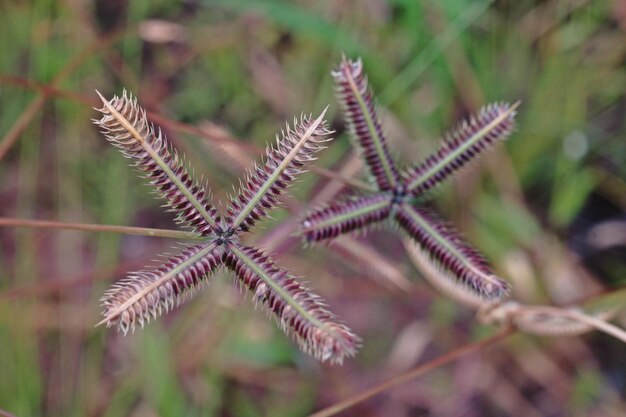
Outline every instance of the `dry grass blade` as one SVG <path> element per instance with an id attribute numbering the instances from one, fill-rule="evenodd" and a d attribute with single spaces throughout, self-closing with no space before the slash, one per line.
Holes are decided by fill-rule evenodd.
<path id="1" fill-rule="evenodd" d="M 175 152 L 172 156 L 167 140 L 163 134 L 148 122 L 145 110 L 138 106 L 136 100 L 124 92 L 121 97 L 115 96 L 110 102 L 99 94 L 104 106 L 98 110 L 103 114 L 102 118 L 93 122 L 100 127 L 105 137 L 127 157 L 134 161 L 134 166 L 146 176 L 167 202 L 171 212 L 177 213 L 177 221 L 189 227 L 202 236 L 206 236 L 216 230 L 216 210 L 207 202 L 208 194 L 204 187 L 192 178 L 186 170 L 183 162 Z"/>
<path id="2" fill-rule="evenodd" d="M 502 325 L 512 325 L 523 332 L 540 336 L 578 336 L 589 332 L 595 329 L 602 331 L 626 342 L 626 333 L 621 329 L 606 322 L 617 314 L 618 308 L 604 309 L 592 314 L 587 314 L 576 308 L 561 308 L 557 307 L 524 305 L 514 301 L 510 301 L 505 303 L 489 306 L 480 310 L 478 316 L 481 321 L 488 324 L 495 323 Z"/>
<path id="3" fill-rule="evenodd" d="M 346 326 L 338 322 L 335 316 L 327 310 L 324 302 L 285 270 L 278 269 L 269 257 L 255 248 L 232 246 L 225 256 L 225 264 L 236 273 L 242 286 L 246 287 L 254 296 L 255 301 L 259 302 L 275 315 L 282 329 L 288 334 L 292 334 L 302 350 L 320 360 L 340 365 L 345 358 L 354 356 L 361 340 Z"/>
<path id="4" fill-rule="evenodd" d="M 130 330 L 134 331 L 137 325 L 142 327 L 152 319 L 170 310 L 184 299 L 185 295 L 193 291 L 207 279 L 208 275 L 222 263 L 222 256 L 223 250 L 214 243 L 209 243 L 186 247 L 177 255 L 169 259 L 159 268 L 137 272 L 121 280 L 105 293 L 101 300 L 104 308 L 103 314 L 104 318 L 98 325 L 105 324 L 109 327 L 113 325 L 118 325 L 120 331 L 125 334 Z"/>
<path id="5" fill-rule="evenodd" d="M 346 236 L 333 241 L 332 254 L 338 257 L 367 276 L 372 277 L 375 281 L 392 290 L 400 290 L 404 292 L 409 292 L 415 289 L 414 284 L 407 277 L 403 270 L 403 266 L 394 261 L 389 259 L 379 252 L 373 247 L 364 242 Z"/>
<path id="6" fill-rule="evenodd" d="M 324 148 L 323 144 L 332 139 L 324 119 L 326 108 L 319 117 L 313 121 L 303 116 L 299 122 L 294 121 L 294 128 L 288 126 L 277 139 L 275 146 L 267 149 L 265 164 L 248 171 L 245 183 L 241 185 L 239 195 L 232 198 L 228 221 L 229 227 L 233 230 L 241 229 L 247 231 L 272 208 L 278 204 L 278 198 L 303 170 L 304 164 L 314 159 L 314 154 Z"/>

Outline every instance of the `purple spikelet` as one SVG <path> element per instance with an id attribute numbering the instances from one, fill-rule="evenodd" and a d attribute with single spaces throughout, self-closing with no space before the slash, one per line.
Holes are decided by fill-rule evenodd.
<path id="1" fill-rule="evenodd" d="M 516 104 L 512 106 L 506 103 L 495 103 L 482 108 L 476 115 L 458 125 L 456 129 L 449 133 L 437 152 L 429 157 L 422 163 L 409 169 L 402 174 L 402 180 L 408 191 L 414 196 L 418 196 L 433 188 L 498 141 L 506 138 L 514 131 L 514 121 Z"/>
<path id="2" fill-rule="evenodd" d="M 323 240 L 330 239 L 355 230 L 364 230 L 368 225 L 386 220 L 391 212 L 392 200 L 390 196 L 382 194 L 377 194 L 370 196 L 362 197 L 357 199 L 341 202 L 334 202 L 329 205 L 311 213 L 301 222 L 301 228 L 300 232 L 307 243 L 316 242 Z"/>
<path id="3" fill-rule="evenodd" d="M 278 204 L 278 198 L 289 186 L 303 170 L 303 166 L 308 162 L 314 160 L 315 153 L 324 148 L 324 143 L 332 139 L 329 135 L 332 133 L 322 119 L 323 114 L 316 120 L 312 120 L 308 117 L 303 116 L 300 121 L 294 121 L 294 128 L 287 126 L 286 130 L 281 132 L 274 147 L 268 147 L 265 164 L 248 171 L 245 183 L 241 185 L 239 194 L 232 198 L 227 221 L 230 227 L 244 231 L 248 230 L 260 219 L 266 216 L 268 211 Z"/>
<path id="4" fill-rule="evenodd" d="M 397 208 L 395 219 L 398 223 L 421 247 L 429 256 L 433 262 L 464 286 L 480 297 L 488 301 L 494 301 L 506 295 L 509 289 L 508 284 L 495 275 L 487 262 L 479 252 L 464 242 L 458 233 L 449 225 L 440 220 L 431 212 L 425 209 L 404 204 Z"/>
<path id="5" fill-rule="evenodd" d="M 332 72 L 335 84 L 337 98 L 343 108 L 346 121 L 353 139 L 359 145 L 371 174 L 375 180 L 379 190 L 385 191 L 394 189 L 398 182 L 399 176 L 396 166 L 390 155 L 382 127 L 377 115 L 371 92 L 368 87 L 367 79 L 363 72 L 362 60 L 351 61 L 344 58 L 337 70 Z"/>
<path id="6" fill-rule="evenodd" d="M 287 272 L 276 267 L 270 258 L 257 249 L 249 247 L 232 247 L 225 255 L 224 264 L 234 271 L 240 281 L 254 296 L 255 300 L 265 306 L 276 318 L 285 332 L 292 335 L 302 350 L 322 361 L 341 364 L 344 358 L 354 356 L 361 340 L 344 325 L 338 322 L 333 314 L 326 310 L 325 305 L 319 297 L 313 294 L 295 278 Z"/>
<path id="7" fill-rule="evenodd" d="M 170 258 L 162 265 L 156 269 L 140 271 L 132 274 L 116 283 L 113 287 L 106 291 L 101 300 L 104 308 L 102 323 L 106 323 L 107 327 L 117 325 L 120 331 L 125 334 L 130 330 L 134 331 L 137 325 L 142 327 L 151 320 L 170 310 L 181 302 L 187 293 L 193 292 L 201 284 L 206 281 L 208 275 L 222 263 L 222 257 L 223 249 L 218 247 L 215 243 L 207 243 L 184 248 L 179 254 Z"/>
<path id="8" fill-rule="evenodd" d="M 207 200 L 208 194 L 205 187 L 192 179 L 178 155 L 170 151 L 166 137 L 147 120 L 145 110 L 138 106 L 135 98 L 124 92 L 121 98 L 116 96 L 109 102 L 101 96 L 104 106 L 99 110 L 102 114 L 102 118 L 94 121 L 106 138 L 121 151 L 124 156 L 133 160 L 133 164 L 150 182 L 167 202 L 169 210 L 177 214 L 177 221 L 191 228 L 202 236 L 206 236 L 212 232 L 215 224 L 216 210 Z"/>

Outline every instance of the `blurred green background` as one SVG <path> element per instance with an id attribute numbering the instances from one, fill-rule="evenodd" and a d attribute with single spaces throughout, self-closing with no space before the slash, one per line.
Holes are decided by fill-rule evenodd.
<path id="1" fill-rule="evenodd" d="M 126 88 L 135 94 L 218 197 L 224 200 L 241 175 L 285 122 L 302 113 L 318 113 L 329 103 L 337 137 L 315 165 L 360 178 L 334 97 L 330 73 L 342 55 L 362 58 L 394 153 L 405 163 L 419 160 L 435 149 L 446 129 L 487 102 L 521 100 L 516 134 L 437 193 L 436 204 L 492 262 L 498 273 L 514 284 L 514 297 L 525 302 L 564 305 L 624 285 L 626 277 L 626 98 L 626 3 L 619 1 L 342 0 L 338 1 L 44 1 L 2 0 L 0 12 L 0 216 L 174 229 L 174 222 L 124 160 L 98 133 L 89 120 L 97 116 L 95 88 L 109 98 Z M 30 416 L 303 416 L 493 331 L 476 323 L 473 313 L 434 293 L 408 260 L 396 235 L 382 231 L 345 242 L 338 251 L 316 246 L 305 250 L 291 233 L 309 206 L 334 198 L 342 184 L 317 172 L 305 174 L 281 209 L 249 240 L 258 242 L 329 301 L 330 308 L 365 340 L 359 355 L 342 367 L 321 365 L 303 355 L 249 299 L 245 300 L 227 273 L 219 274 L 192 300 L 141 331 L 124 338 L 112 330 L 92 327 L 99 319 L 98 299 L 109 284 L 175 246 L 173 240 L 112 234 L 18 228 L 0 228 L 0 415 Z M 356 406 L 341 414 L 365 416 L 618 416 L 626 405 L 626 346 L 603 335 L 593 334 L 578 338 L 550 339 L 516 335 L 481 355 L 471 355 Z"/>

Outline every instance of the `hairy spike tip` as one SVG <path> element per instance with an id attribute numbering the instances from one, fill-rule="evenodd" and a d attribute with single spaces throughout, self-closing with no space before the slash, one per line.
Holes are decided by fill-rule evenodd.
<path id="1" fill-rule="evenodd" d="M 369 225 L 383 221 L 388 218 L 391 211 L 391 197 L 383 194 L 379 194 L 371 196 L 363 197 L 353 200 L 342 202 L 333 202 L 327 206 L 312 212 L 301 223 L 300 232 L 307 243 L 317 242 L 334 238 L 342 234 L 345 234 L 357 230 L 363 230 Z"/>
<path id="2" fill-rule="evenodd" d="M 289 126 L 278 136 L 274 147 L 268 147 L 264 166 L 256 166 L 247 172 L 246 179 L 240 188 L 238 195 L 231 199 L 231 205 L 228 211 L 228 223 L 231 228 L 247 231 L 260 219 L 266 216 L 268 211 L 278 205 L 278 198 L 303 170 L 305 164 L 315 159 L 314 155 L 326 146 L 323 145 L 332 139 L 331 133 L 324 119 L 327 107 L 318 118 L 312 121 L 310 117 L 302 116 L 299 122 L 294 123 L 293 128 Z"/>
<path id="3" fill-rule="evenodd" d="M 145 110 L 138 105 L 136 99 L 124 90 L 121 97 L 115 96 L 110 102 L 97 92 L 103 103 L 103 107 L 97 110 L 102 113 L 101 119 L 94 121 L 109 142 L 119 149 L 124 156 L 133 160 L 133 164 L 150 182 L 167 202 L 169 209 L 177 214 L 177 221 L 189 227 L 201 235 L 206 236 L 215 230 L 215 219 L 217 211 L 207 200 L 209 196 L 204 186 L 193 180 L 178 155 L 170 150 L 166 137 L 148 121 Z"/>
<path id="4" fill-rule="evenodd" d="M 142 326 L 181 303 L 186 294 L 193 292 L 201 283 L 205 282 L 209 274 L 217 268 L 222 262 L 222 250 L 212 243 L 186 247 L 177 255 L 170 258 L 159 268 L 137 272 L 121 280 L 111 288 L 107 290 L 101 300 L 104 308 L 103 314 L 104 318 L 99 324 L 105 324 L 109 327 L 116 324 L 120 331 L 125 334 L 130 330 L 134 331 L 137 325 Z"/>
<path id="5" fill-rule="evenodd" d="M 335 83 L 336 95 L 344 112 L 346 121 L 352 138 L 358 145 L 362 152 L 371 174 L 380 190 L 393 190 L 398 183 L 399 175 L 395 164 L 391 157 L 381 123 L 377 115 L 372 93 L 369 88 L 367 78 L 363 71 L 363 67 L 361 59 L 355 61 L 347 60 L 344 56 L 337 70 L 331 73 Z"/>
<path id="6" fill-rule="evenodd" d="M 437 287 L 454 296 L 451 292 L 452 285 L 457 285 L 454 291 L 469 292 L 464 296 L 457 296 L 456 299 L 471 305 L 479 299 L 485 300 L 480 304 L 495 302 L 505 296 L 509 290 L 509 285 L 494 274 L 484 257 L 476 250 L 468 245 L 453 228 L 439 219 L 430 211 L 404 204 L 397 209 L 395 219 L 408 235 L 418 243 L 426 258 L 439 269 L 438 273 L 432 274 L 437 270 L 427 266 L 426 275 L 430 278 L 434 278 L 442 282 Z M 420 260 L 420 252 L 413 253 L 415 259 Z"/>
<path id="7" fill-rule="evenodd" d="M 516 110 L 520 103 L 519 101 L 511 105 L 504 103 L 494 103 L 480 109 L 478 113 L 469 119 L 462 122 L 452 132 L 447 134 L 445 139 L 438 151 L 429 157 L 425 161 L 418 165 L 410 168 L 402 174 L 402 179 L 409 193 L 417 197 L 426 192 L 442 182 L 455 172 L 464 166 L 495 143 L 506 138 L 514 131 Z"/>
<path id="8" fill-rule="evenodd" d="M 344 358 L 354 356 L 360 344 L 360 339 L 346 326 L 338 322 L 333 314 L 326 310 L 324 302 L 287 272 L 276 267 L 269 257 L 255 248 L 247 247 L 231 246 L 225 255 L 225 264 L 235 272 L 241 284 L 253 294 L 256 300 L 264 305 L 277 319 L 284 332 L 292 335 L 302 351 L 323 362 L 328 361 L 333 364 L 341 364 Z"/>

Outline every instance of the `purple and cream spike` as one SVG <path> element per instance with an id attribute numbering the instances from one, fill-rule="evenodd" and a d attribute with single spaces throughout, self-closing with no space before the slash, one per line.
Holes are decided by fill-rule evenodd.
<path id="1" fill-rule="evenodd" d="M 357 230 L 363 230 L 369 225 L 386 220 L 389 216 L 392 206 L 392 200 L 391 196 L 381 194 L 377 194 L 372 196 L 361 197 L 357 199 L 340 202 L 334 202 L 327 206 L 312 212 L 301 223 L 300 232 L 307 243 L 317 242 L 334 238 L 342 234 Z"/>
<path id="2" fill-rule="evenodd" d="M 99 324 L 105 324 L 109 327 L 117 324 L 120 331 L 125 334 L 130 330 L 134 331 L 137 325 L 142 327 L 153 319 L 177 306 L 184 299 L 185 295 L 192 292 L 208 279 L 209 274 L 222 264 L 222 256 L 223 250 L 214 243 L 209 243 L 186 247 L 177 255 L 170 258 L 161 266 L 155 269 L 140 271 L 132 274 L 116 283 L 113 287 L 106 291 L 101 300 L 104 308 L 103 314 L 104 318 Z"/>
<path id="3" fill-rule="evenodd" d="M 438 151 L 423 162 L 399 174 L 390 154 L 383 132 L 383 127 L 376 113 L 373 95 L 369 88 L 361 60 L 352 61 L 343 57 L 337 69 L 332 72 L 338 99 L 344 111 L 345 119 L 353 140 L 360 151 L 378 188 L 377 193 L 351 201 L 331 204 L 310 213 L 301 224 L 300 231 L 307 243 L 333 239 L 343 234 L 366 229 L 369 225 L 381 222 L 391 216 L 406 232 L 411 240 L 407 247 L 414 261 L 434 285 L 454 299 L 472 307 L 479 307 L 497 300 L 507 294 L 508 284 L 495 276 L 481 254 L 463 241 L 454 229 L 441 221 L 427 210 L 414 207 L 419 197 L 449 177 L 496 142 L 507 138 L 515 128 L 514 118 L 519 104 L 495 103 L 482 108 L 475 116 L 460 124 L 446 139 Z"/>
<path id="4" fill-rule="evenodd" d="M 422 208 L 417 208 L 407 204 L 401 204 L 395 214 L 395 219 L 398 223 L 420 246 L 429 259 L 439 267 L 446 277 L 450 277 L 458 282 L 462 286 L 487 302 L 494 302 L 505 296 L 509 290 L 509 285 L 494 274 L 484 257 L 476 250 L 464 242 L 458 233 L 450 226 L 439 219 L 431 212 Z"/>
<path id="5" fill-rule="evenodd" d="M 336 95 L 341 105 L 345 115 L 345 119 L 352 137 L 362 152 L 370 172 L 380 191 L 386 191 L 393 190 L 399 182 L 399 175 L 395 164 L 390 155 L 380 120 L 377 115 L 372 93 L 369 89 L 367 79 L 364 74 L 361 60 L 353 61 L 348 60 L 344 57 L 337 70 L 332 72 L 335 83 Z"/>
<path id="6" fill-rule="evenodd" d="M 414 196 L 420 196 L 442 182 L 455 172 L 474 159 L 481 153 L 498 141 L 506 139 L 514 130 L 516 109 L 519 103 L 512 105 L 505 103 L 496 103 L 484 107 L 474 116 L 458 125 L 456 129 L 449 133 L 437 152 L 429 157 L 422 163 L 405 171 L 402 175 L 402 180 L 408 192 Z"/>
<path id="7" fill-rule="evenodd" d="M 274 147 L 268 147 L 265 164 L 250 170 L 238 196 L 234 197 L 225 219 L 217 215 L 217 210 L 207 202 L 208 194 L 187 172 L 175 151 L 170 150 L 165 137 L 148 122 L 145 111 L 137 105 L 136 100 L 125 93 L 108 101 L 103 98 L 102 118 L 95 121 L 107 139 L 127 157 L 133 160 L 135 167 L 145 175 L 167 201 L 170 210 L 178 213 L 178 220 L 194 229 L 205 242 L 184 248 L 179 254 L 167 259 L 162 266 L 137 272 L 121 280 L 105 293 L 102 299 L 104 319 L 98 324 L 115 325 L 125 334 L 170 310 L 203 283 L 213 271 L 225 263 L 237 274 L 240 283 L 255 293 L 255 298 L 277 316 L 283 330 L 294 335 L 301 349 L 322 361 L 341 363 L 345 357 L 353 356 L 360 344 L 359 338 L 325 309 L 325 304 L 288 273 L 277 268 L 269 258 L 257 249 L 239 246 L 240 233 L 248 230 L 278 204 L 278 198 L 304 169 L 304 165 L 315 158 L 315 154 L 331 139 L 324 117 L 326 110 L 315 120 L 304 116 L 279 136 Z"/>
<path id="8" fill-rule="evenodd" d="M 325 308 L 325 303 L 286 271 L 277 268 L 269 257 L 255 248 L 234 245 L 226 252 L 224 261 L 226 266 L 234 271 L 242 286 L 246 287 L 254 296 L 255 300 L 265 306 L 277 319 L 285 333 L 291 334 L 302 350 L 323 362 L 328 361 L 334 364 L 341 364 L 345 358 L 354 356 L 360 344 L 360 339 L 351 332 L 349 328 L 337 321 L 336 317 Z"/>
<path id="9" fill-rule="evenodd" d="M 125 92 L 121 97 L 115 96 L 110 102 L 98 93 L 103 102 L 103 107 L 97 110 L 102 113 L 102 118 L 94 121 L 109 142 L 118 148 L 125 157 L 133 160 L 134 167 L 145 175 L 145 176 L 167 202 L 168 210 L 177 214 L 177 221 L 189 227 L 202 236 L 206 236 L 214 231 L 217 211 L 207 200 L 209 196 L 204 186 L 193 180 L 178 155 L 170 150 L 166 137 L 147 120 L 145 110 L 138 105 L 135 98 Z"/>
<path id="10" fill-rule="evenodd" d="M 231 206 L 228 211 L 228 224 L 234 230 L 248 231 L 258 220 L 266 216 L 268 211 L 277 205 L 279 196 L 285 191 L 302 171 L 305 164 L 315 159 L 314 155 L 319 151 L 324 148 L 324 144 L 332 139 L 329 135 L 333 132 L 328 129 L 324 120 L 325 110 L 315 121 L 303 115 L 300 121 L 294 120 L 294 128 L 288 127 L 278 136 L 274 147 L 268 147 L 265 164 L 248 171 L 245 183 L 241 185 L 239 194 L 231 199 Z"/>

